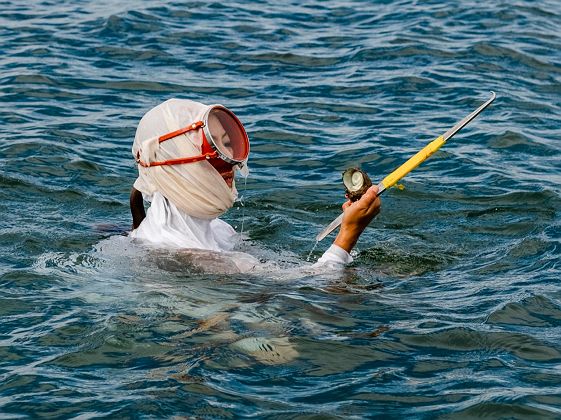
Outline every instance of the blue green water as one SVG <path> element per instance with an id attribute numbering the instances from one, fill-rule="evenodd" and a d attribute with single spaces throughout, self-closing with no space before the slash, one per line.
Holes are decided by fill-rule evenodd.
<path id="1" fill-rule="evenodd" d="M 226 418 L 505 417 L 561 417 L 561 31 L 560 1 L 318 1 L 242 2 L 0 1 L 0 412 L 0 417 Z M 130 151 L 137 122 L 147 110 L 172 96 L 228 105 L 243 120 L 251 139 L 250 176 L 245 187 L 238 183 L 244 201 L 223 218 L 246 233 L 248 250 L 279 269 L 252 275 L 226 274 L 194 266 L 184 254 L 162 250 L 143 253 L 127 246 L 123 233 L 130 225 L 128 196 L 136 171 Z M 375 180 L 385 175 L 428 141 L 443 132 L 485 100 L 492 89 L 499 95 L 493 105 L 404 181 L 405 189 L 385 193 L 381 213 L 361 237 L 353 264 L 341 273 L 309 273 L 305 260 L 317 231 L 339 214 L 343 196 L 339 174 L 349 166 L 361 165 Z M 284 355 L 269 360 L 239 344 L 253 340 L 284 348 Z M 316 260 L 330 243 L 326 239 L 311 255 Z"/>

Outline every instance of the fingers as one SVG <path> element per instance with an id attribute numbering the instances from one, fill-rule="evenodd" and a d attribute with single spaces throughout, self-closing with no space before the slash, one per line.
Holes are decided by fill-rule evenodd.
<path id="1" fill-rule="evenodd" d="M 375 186 L 371 186 L 363 195 L 359 201 L 362 201 L 366 203 L 371 203 L 376 200 L 377 196 L 378 188 Z"/>
<path id="2" fill-rule="evenodd" d="M 360 208 L 364 211 L 369 212 L 376 211 L 376 214 L 379 210 L 380 204 L 380 200 L 377 195 L 378 191 L 378 186 L 371 186 L 363 195 L 359 200 L 354 202 L 354 203 L 349 200 L 342 205 L 343 212 L 352 205 L 355 204 L 355 207 Z"/>
<path id="3" fill-rule="evenodd" d="M 366 192 L 363 196 L 366 195 L 373 198 L 377 197 L 378 189 L 378 187 L 374 185 L 372 185 Z"/>
<path id="4" fill-rule="evenodd" d="M 363 201 L 364 206 L 366 207 L 368 212 L 374 212 L 378 214 L 381 203 L 380 199 L 377 195 L 378 191 L 378 187 L 373 185 L 366 192 L 361 198 L 360 201 Z"/>

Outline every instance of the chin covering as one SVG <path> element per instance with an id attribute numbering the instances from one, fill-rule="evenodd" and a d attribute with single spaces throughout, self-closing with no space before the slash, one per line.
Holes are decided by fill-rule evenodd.
<path id="1" fill-rule="evenodd" d="M 194 163 L 145 167 L 138 165 L 139 175 L 133 186 L 149 200 L 158 191 L 180 210 L 188 215 L 202 219 L 215 219 L 231 208 L 237 196 L 235 185 L 230 188 L 215 168 L 207 160 Z M 209 106 L 189 100 L 171 99 L 151 109 L 141 120 L 136 131 L 132 152 L 135 158 L 147 163 L 192 156 L 201 154 L 203 138 L 202 130 L 191 131 L 159 144 L 158 138 L 163 135 L 180 129 L 202 119 Z"/>

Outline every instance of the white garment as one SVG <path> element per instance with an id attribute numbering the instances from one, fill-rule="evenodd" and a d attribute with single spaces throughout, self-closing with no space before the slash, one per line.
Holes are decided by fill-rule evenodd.
<path id="1" fill-rule="evenodd" d="M 152 195 L 151 205 L 147 212 L 146 217 L 142 222 L 139 227 L 131 232 L 131 237 L 142 242 L 167 248 L 180 248 L 203 249 L 217 251 L 229 251 L 233 249 L 237 241 L 235 230 L 227 223 L 217 218 L 211 220 L 192 217 L 181 211 L 172 203 L 158 192 Z"/>
<path id="2" fill-rule="evenodd" d="M 238 243 L 239 237 L 233 228 L 227 223 L 217 218 L 210 220 L 192 217 L 179 210 L 174 204 L 157 192 L 152 197 L 151 205 L 147 212 L 146 217 L 137 229 L 133 230 L 130 236 L 136 241 L 159 247 L 207 250 L 222 252 L 228 252 L 228 256 L 233 256 L 236 264 L 241 271 L 250 271 L 259 264 L 258 260 L 248 254 L 242 253 L 230 253 Z M 340 267 L 353 261 L 349 253 L 336 245 L 332 245 L 313 266 L 316 267 L 321 266 Z"/>
<path id="3" fill-rule="evenodd" d="M 337 245 L 332 244 L 324 253 L 318 260 L 314 266 L 328 265 L 343 265 L 351 263 L 353 261 L 353 257 L 345 250 Z"/>

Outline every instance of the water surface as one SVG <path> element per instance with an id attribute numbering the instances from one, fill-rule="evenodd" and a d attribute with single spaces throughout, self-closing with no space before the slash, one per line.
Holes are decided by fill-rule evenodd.
<path id="1" fill-rule="evenodd" d="M 344 1 L 274 2 L 91 2 L 77 1 L 0 2 L 0 93 L 0 322 L 0 412 L 3 418 L 36 417 L 125 417 L 268 418 L 461 417 L 558 418 L 561 414 L 561 263 L 561 128 L 561 17 L 558 1 L 473 2 Z M 223 217 L 239 230 L 243 221 L 247 248 L 273 269 L 249 274 L 232 274 L 216 259 L 206 271 L 182 253 L 137 248 L 120 235 L 129 228 L 128 196 L 136 171 L 130 151 L 137 122 L 147 110 L 172 96 L 228 105 L 244 122 L 251 138 L 251 175 L 240 192 L 244 200 Z M 425 164 L 404 180 L 405 189 L 385 193 L 382 212 L 360 239 L 353 264 L 342 272 L 312 272 L 305 261 L 316 233 L 339 213 L 343 197 L 339 176 L 346 167 L 360 165 L 377 180 L 484 101 L 491 89 L 498 93 L 495 103 Z M 312 253 L 315 260 L 329 246 L 329 238 Z"/>

